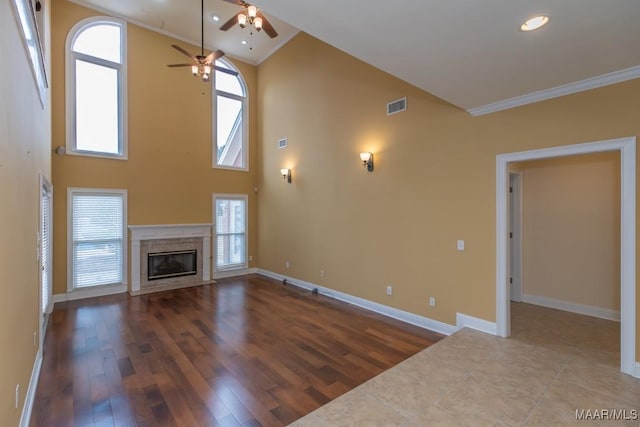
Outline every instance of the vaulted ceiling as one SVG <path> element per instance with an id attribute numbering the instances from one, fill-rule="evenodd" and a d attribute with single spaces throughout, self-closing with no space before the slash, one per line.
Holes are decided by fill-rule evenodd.
<path id="1" fill-rule="evenodd" d="M 236 26 L 225 33 L 217 28 L 242 8 L 221 0 L 205 0 L 205 46 L 223 50 L 230 55 L 254 64 L 260 63 L 301 30 L 345 52 L 474 114 L 483 114 L 585 89 L 640 77 L 640 0 L 406 0 L 398 1 L 326 0 L 320 1 L 254 0 L 281 35 L 272 40 L 263 32 L 250 35 L 250 31 Z M 194 0 L 72 0 L 99 10 L 106 11 L 198 44 L 200 37 L 200 1 Z M 540 13 L 551 17 L 549 24 L 537 31 L 523 32 L 518 28 L 523 21 Z M 221 18 L 217 23 L 210 18 L 215 14 Z"/>

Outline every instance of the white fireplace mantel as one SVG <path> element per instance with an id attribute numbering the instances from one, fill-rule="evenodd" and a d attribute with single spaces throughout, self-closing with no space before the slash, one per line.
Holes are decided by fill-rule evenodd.
<path id="1" fill-rule="evenodd" d="M 161 225 L 129 225 L 131 240 L 131 293 L 137 293 L 140 291 L 141 277 L 141 241 L 165 239 L 196 238 L 202 238 L 203 248 L 202 258 L 203 262 L 202 280 L 207 281 L 211 280 L 211 238 L 212 224 L 165 224 Z"/>

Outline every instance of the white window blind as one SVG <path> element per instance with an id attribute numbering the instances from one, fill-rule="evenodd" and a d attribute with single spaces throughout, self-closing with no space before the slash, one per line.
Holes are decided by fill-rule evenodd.
<path id="1" fill-rule="evenodd" d="M 85 287 L 123 283 L 124 275 L 124 203 L 124 194 L 118 193 L 95 193 L 79 191 L 73 191 L 71 205 L 72 225 L 72 274 L 73 288 L 81 288 Z"/>
<path id="2" fill-rule="evenodd" d="M 246 260 L 247 246 L 246 232 L 247 216 L 247 201 L 246 196 L 229 197 L 217 196 L 215 200 L 216 261 L 215 266 L 215 270 L 223 270 L 243 268 L 247 266 Z"/>
<path id="3" fill-rule="evenodd" d="M 41 313 L 44 314 L 48 313 L 50 307 L 51 293 L 52 292 L 50 280 L 51 274 L 51 197 L 48 191 L 43 187 L 41 197 L 41 271 Z"/>

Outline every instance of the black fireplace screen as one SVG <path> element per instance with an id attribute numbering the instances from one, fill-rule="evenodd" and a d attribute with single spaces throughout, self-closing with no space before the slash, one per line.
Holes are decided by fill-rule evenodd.
<path id="1" fill-rule="evenodd" d="M 182 251 L 155 253 L 148 253 L 148 280 L 153 280 L 197 274 L 197 250 L 188 250 Z"/>

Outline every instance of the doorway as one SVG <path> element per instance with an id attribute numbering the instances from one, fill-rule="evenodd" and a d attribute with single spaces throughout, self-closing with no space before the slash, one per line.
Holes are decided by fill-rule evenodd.
<path id="1" fill-rule="evenodd" d="M 615 151 L 620 153 L 621 194 L 620 219 L 620 281 L 621 294 L 620 312 L 621 316 L 620 329 L 620 370 L 624 373 L 636 376 L 640 375 L 636 370 L 635 352 L 636 346 L 636 299 L 635 262 L 636 258 L 635 235 L 636 210 L 635 206 L 636 192 L 636 172 L 635 137 L 617 139 L 498 155 L 496 159 L 496 309 L 496 319 L 497 335 L 504 337 L 510 336 L 509 241 L 509 164 L 515 162 L 598 152 Z"/>

